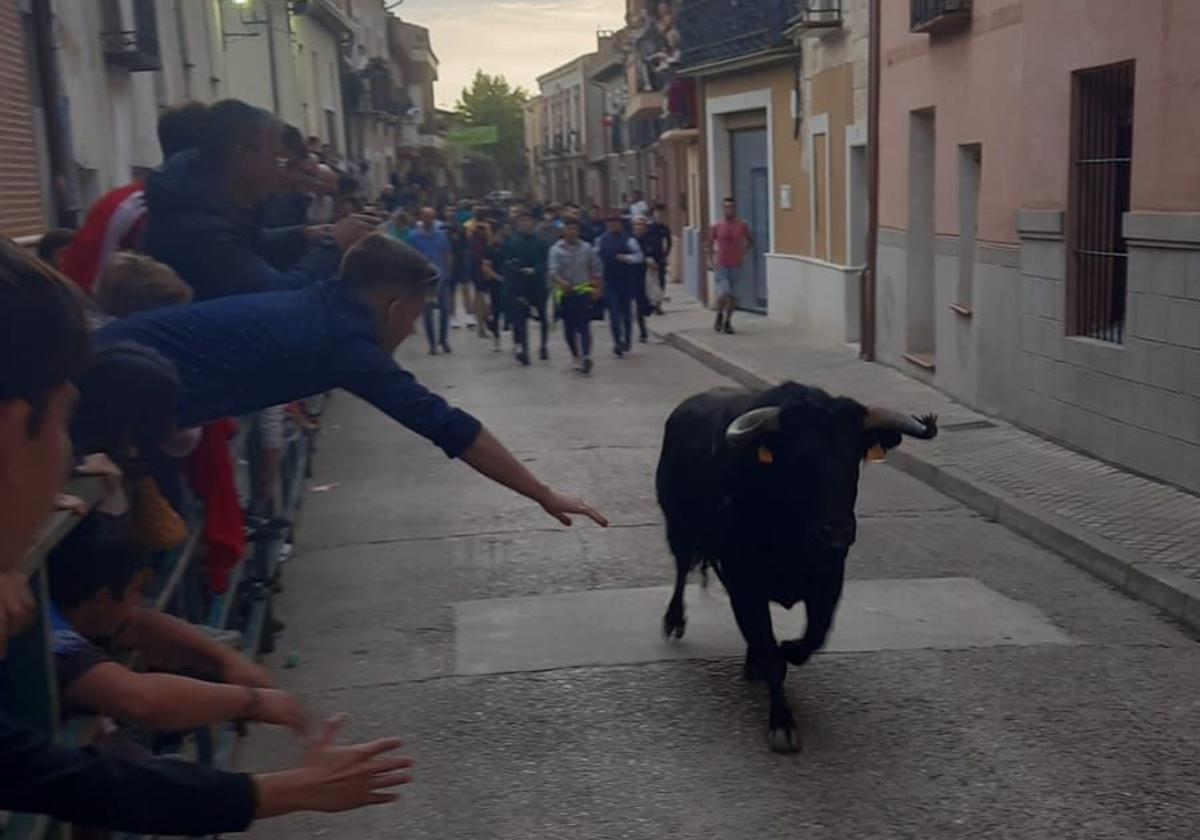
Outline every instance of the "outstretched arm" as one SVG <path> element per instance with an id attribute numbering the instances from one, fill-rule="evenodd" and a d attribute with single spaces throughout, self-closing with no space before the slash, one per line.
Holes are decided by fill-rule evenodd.
<path id="1" fill-rule="evenodd" d="M 471 415 L 449 406 L 443 398 L 430 392 L 409 373 L 398 367 L 393 359 L 377 344 L 359 342 L 344 349 L 343 370 L 340 383 L 343 388 L 372 404 L 405 426 L 436 444 L 451 458 L 460 458 L 483 475 L 536 502 L 563 524 L 571 525 L 570 514 L 585 515 L 601 525 L 608 525 L 603 516 L 582 502 L 560 495 L 543 484 Z"/>
<path id="2" fill-rule="evenodd" d="M 482 428 L 474 443 L 462 454 L 461 459 L 481 474 L 541 505 L 549 514 L 565 525 L 572 525 L 571 514 L 585 515 L 601 526 L 608 526 L 608 521 L 604 516 L 582 501 L 561 495 L 540 481 L 493 435 L 486 428 Z"/>

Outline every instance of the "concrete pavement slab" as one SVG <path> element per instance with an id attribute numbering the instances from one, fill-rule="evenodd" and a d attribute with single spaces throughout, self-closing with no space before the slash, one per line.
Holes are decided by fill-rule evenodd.
<path id="1" fill-rule="evenodd" d="M 657 630 L 673 587 L 598 590 L 531 597 L 455 603 L 457 674 L 474 675 L 585 666 L 629 664 L 681 659 L 736 657 L 745 653 L 745 645 L 734 622 L 727 596 L 718 582 L 705 589 L 689 585 L 686 596 L 688 623 L 686 636 L 677 642 L 665 640 Z M 1070 644 L 1069 638 L 1032 607 L 1006 598 L 971 578 L 938 578 L 934 579 L 856 580 L 847 584 L 825 652 L 835 653 L 932 648 L 949 649 L 1011 645 Z M 802 638 L 805 624 L 802 606 L 790 610 L 772 604 L 772 619 L 778 640 Z"/>

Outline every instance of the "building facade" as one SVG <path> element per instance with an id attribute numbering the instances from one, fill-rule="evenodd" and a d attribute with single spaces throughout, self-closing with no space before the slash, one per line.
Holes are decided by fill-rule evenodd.
<path id="1" fill-rule="evenodd" d="M 529 198 L 536 204 L 543 204 L 549 200 L 549 191 L 546 180 L 546 171 L 542 165 L 545 153 L 543 117 L 545 106 L 542 96 L 532 96 L 525 104 L 523 110 L 526 159 L 529 176 L 529 182 L 527 188 Z"/>
<path id="2" fill-rule="evenodd" d="M 380 0 L 353 0 L 347 8 L 353 23 L 353 35 L 349 50 L 348 68 L 342 76 L 343 102 L 347 117 L 348 156 L 359 162 L 364 186 L 370 196 L 378 196 L 396 168 L 396 152 L 399 122 L 405 116 L 406 98 L 399 95 L 403 82 L 400 68 L 394 63 L 389 36 L 389 16 Z"/>
<path id="3" fill-rule="evenodd" d="M 553 202 L 585 204 L 594 199 L 589 193 L 589 137 L 598 131 L 599 126 L 590 126 L 586 117 L 594 110 L 593 103 L 597 96 L 588 71 L 595 52 L 578 57 L 538 78 L 540 97 L 544 104 L 543 119 L 543 167 L 548 199 Z"/>
<path id="4" fill-rule="evenodd" d="M 767 308 L 770 317 L 792 324 L 807 337 L 833 342 L 856 343 L 861 333 L 861 277 L 867 261 L 868 190 L 868 102 L 870 26 L 870 0 L 812 0 L 791 10 L 791 36 L 800 52 L 800 85 L 792 84 L 787 118 L 792 121 L 793 137 L 799 136 L 801 148 L 789 147 L 786 154 L 799 158 L 799 183 L 780 182 L 776 187 L 778 232 L 773 250 L 766 256 Z M 780 161 L 781 172 L 788 171 L 787 161 Z"/>
<path id="5" fill-rule="evenodd" d="M 701 282 L 703 261 L 699 257 L 700 225 L 705 214 L 700 210 L 702 161 L 696 102 L 697 81 L 683 72 L 683 40 L 688 24 L 683 21 L 685 3 L 627 0 L 623 48 L 625 59 L 623 141 L 625 145 L 621 169 L 621 203 L 630 199 L 634 191 L 640 192 L 649 203 L 665 207 L 664 220 L 672 230 L 675 243 L 671 257 L 670 276 L 685 281 L 693 293 L 705 297 Z"/>
<path id="6" fill-rule="evenodd" d="M 618 207 L 624 181 L 623 160 L 627 146 L 623 116 L 626 94 L 624 88 L 625 59 L 621 49 L 621 32 L 600 32 L 597 38 L 597 50 L 589 58 L 586 70 L 591 95 L 586 98 L 585 121 L 589 128 L 587 140 L 588 169 L 585 196 L 588 203 L 594 203 L 605 209 Z"/>
<path id="7" fill-rule="evenodd" d="M 439 61 L 433 49 L 428 28 L 392 17 L 394 44 L 403 57 L 403 73 L 409 109 L 401 131 L 401 145 L 405 150 L 409 164 L 406 171 L 400 172 L 421 188 L 431 193 L 446 189 L 449 184 L 449 170 L 447 164 L 446 135 L 447 128 L 435 105 L 433 84 L 438 78 Z"/>
<path id="8" fill-rule="evenodd" d="M 329 148 L 347 171 L 359 177 L 368 193 L 376 195 L 392 172 L 413 173 L 433 187 L 447 184 L 444 126 L 432 104 L 437 65 L 427 29 L 398 20 L 381 0 L 98 0 L 27 0 L 5 4 L 2 98 L 7 129 L 0 141 L 0 179 L 6 197 L 3 228 L 33 233 L 50 223 L 72 225 L 99 195 L 145 174 L 161 163 L 156 132 L 158 116 L 165 109 L 189 101 L 211 102 L 228 97 L 240 98 L 272 112 Z"/>
<path id="9" fill-rule="evenodd" d="M 1200 87 L 1200 59 L 1192 37 L 1200 28 L 1200 5 L 1188 2 L 1124 3 L 1117 0 L 975 0 L 974 4 L 916 0 L 882 6 L 881 44 L 879 237 L 876 300 L 878 357 L 984 411 L 1001 415 L 1107 460 L 1200 491 L 1200 160 L 1195 153 L 1200 127 L 1194 92 Z"/>

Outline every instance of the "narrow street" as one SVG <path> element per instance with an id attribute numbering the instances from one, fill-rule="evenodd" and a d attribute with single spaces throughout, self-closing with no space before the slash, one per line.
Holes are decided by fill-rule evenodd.
<path id="1" fill-rule="evenodd" d="M 522 370 L 463 331 L 453 356 L 430 359 L 407 347 L 401 360 L 431 385 L 481 416 L 544 477 L 592 500 L 612 518 L 613 528 L 560 529 L 520 500 L 488 485 L 352 398 L 339 394 L 327 421 L 316 491 L 308 496 L 297 557 L 286 569 L 280 616 L 288 625 L 271 665 L 295 651 L 300 666 L 275 673 L 317 713 L 348 712 L 356 739 L 398 733 L 407 739 L 419 775 L 399 805 L 339 817 L 302 816 L 261 823 L 255 837 L 560 838 L 1122 838 L 1191 836 L 1197 816 L 1200 670 L 1194 642 L 1147 608 L 887 466 L 866 468 L 860 498 L 860 539 L 850 558 L 852 578 L 830 650 L 788 678 L 805 745 L 801 755 L 783 758 L 766 750 L 764 692 L 740 682 L 740 642 L 718 590 L 691 594 L 689 636 L 673 645 L 658 636 L 661 613 L 672 574 L 651 480 L 664 418 L 678 399 L 723 380 L 684 355 L 658 344 L 619 363 L 604 355 L 591 382 L 568 373 L 557 342 L 553 362 Z M 267 768 L 298 750 L 285 734 L 260 730 L 241 752 Z"/>

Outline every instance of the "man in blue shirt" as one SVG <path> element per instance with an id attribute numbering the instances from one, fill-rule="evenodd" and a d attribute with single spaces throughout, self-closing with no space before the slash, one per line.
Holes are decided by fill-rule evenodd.
<path id="1" fill-rule="evenodd" d="M 424 327 L 430 350 L 430 355 L 436 355 L 440 347 L 446 354 L 451 352 L 448 340 L 451 296 L 453 292 L 452 265 L 452 245 L 446 231 L 438 228 L 436 211 L 430 206 L 421 209 L 419 223 L 411 232 L 406 241 L 426 258 L 437 270 L 436 292 L 427 303 L 424 313 Z M 439 310 L 438 333 L 434 333 L 433 308 Z"/>
<path id="2" fill-rule="evenodd" d="M 560 495 L 536 479 L 479 421 L 424 388 L 391 358 L 396 347 L 412 333 L 438 272 L 417 251 L 379 231 L 361 241 L 346 254 L 339 279 L 301 290 L 235 296 L 194 305 L 155 310 L 112 322 L 94 336 L 100 346 L 129 341 L 148 345 L 175 363 L 182 377 L 175 419 L 181 429 L 342 387 L 439 446 L 450 457 L 461 458 L 480 473 L 533 500 L 563 524 L 571 524 L 570 514 L 584 515 L 604 526 L 606 519 L 583 502 Z"/>

